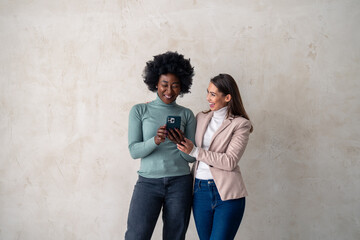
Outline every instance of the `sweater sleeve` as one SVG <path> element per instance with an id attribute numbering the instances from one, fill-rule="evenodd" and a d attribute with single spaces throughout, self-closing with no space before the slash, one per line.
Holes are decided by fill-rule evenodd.
<path id="1" fill-rule="evenodd" d="M 153 152 L 157 147 L 157 146 L 154 140 L 154 137 L 151 138 L 146 140 L 143 139 L 142 122 L 142 116 L 144 113 L 144 108 L 141 108 L 141 105 L 135 105 L 130 111 L 129 117 L 128 138 L 128 146 L 130 153 L 131 157 L 134 159 L 143 158 L 147 156 Z"/>
<path id="2" fill-rule="evenodd" d="M 187 120 L 187 123 L 185 127 L 185 131 L 184 133 L 185 137 L 189 139 L 194 143 L 195 143 L 195 138 L 196 124 L 196 120 L 194 115 L 192 111 L 190 109 L 189 112 L 189 116 Z M 185 153 L 180 151 L 181 156 L 188 162 L 195 162 L 196 160 L 195 158 Z"/>
<path id="3" fill-rule="evenodd" d="M 231 171 L 237 167 L 238 163 L 244 152 L 248 142 L 250 131 L 251 125 L 250 121 L 246 121 L 235 130 L 229 143 L 226 152 L 222 153 L 205 150 L 201 148 L 198 148 L 198 153 L 197 160 L 201 161 L 207 164 L 212 167 L 228 171 Z"/>

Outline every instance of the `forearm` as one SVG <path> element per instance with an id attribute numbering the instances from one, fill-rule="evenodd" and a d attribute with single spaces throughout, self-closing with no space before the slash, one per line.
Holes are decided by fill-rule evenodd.
<path id="1" fill-rule="evenodd" d="M 197 156 L 197 160 L 205 163 L 211 167 L 213 167 L 224 170 L 229 171 L 231 171 L 237 167 L 239 161 L 238 157 L 231 154 L 214 152 L 202 149 L 203 148 L 197 148 L 198 153 Z"/>
<path id="2" fill-rule="evenodd" d="M 242 130 L 236 131 L 233 135 L 232 139 L 230 140 L 225 152 L 219 152 L 211 151 L 200 148 L 197 149 L 198 153 L 197 154 L 197 160 L 202 161 L 210 166 L 218 168 L 224 170 L 231 171 L 236 168 L 244 152 L 248 142 L 249 131 L 245 129 L 244 131 Z"/>
<path id="3" fill-rule="evenodd" d="M 193 157 L 181 151 L 180 152 L 181 155 L 186 161 L 191 163 L 196 161 L 196 158 Z"/>
<path id="4" fill-rule="evenodd" d="M 146 157 L 147 156 L 153 152 L 157 147 L 156 142 L 155 144 L 154 138 L 151 138 L 146 141 L 142 142 L 134 142 L 130 144 L 129 145 L 129 149 L 131 157 L 135 159 L 142 158 Z"/>

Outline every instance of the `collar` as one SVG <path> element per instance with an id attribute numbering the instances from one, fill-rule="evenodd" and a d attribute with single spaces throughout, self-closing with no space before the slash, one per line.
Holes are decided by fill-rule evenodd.
<path id="1" fill-rule="evenodd" d="M 217 120 L 221 120 L 225 119 L 227 113 L 228 107 L 226 106 L 218 110 L 214 111 L 213 116 L 213 118 Z"/>

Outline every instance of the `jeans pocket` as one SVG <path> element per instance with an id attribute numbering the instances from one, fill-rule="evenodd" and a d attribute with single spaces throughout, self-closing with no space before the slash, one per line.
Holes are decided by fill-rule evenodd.
<path id="1" fill-rule="evenodd" d="M 195 183 L 194 186 L 194 191 L 192 192 L 196 193 L 201 190 L 201 186 L 200 188 L 199 184 Z"/>

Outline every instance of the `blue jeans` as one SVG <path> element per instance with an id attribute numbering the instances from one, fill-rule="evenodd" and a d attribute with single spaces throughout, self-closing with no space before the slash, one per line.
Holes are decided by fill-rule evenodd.
<path id="1" fill-rule="evenodd" d="M 188 225 L 191 212 L 192 198 L 192 186 L 193 179 L 191 175 L 188 175 L 173 177 L 168 177 L 155 179 L 147 178 L 139 176 L 138 180 L 135 186 L 130 206 L 127 224 L 127 231 L 125 235 L 125 240 L 147 240 L 151 239 L 157 220 L 162 208 L 163 230 L 163 240 L 184 240 Z"/>
<path id="2" fill-rule="evenodd" d="M 245 198 L 223 201 L 221 199 L 214 181 L 212 180 L 203 180 L 195 179 L 194 190 L 193 211 L 196 227 L 200 240 L 233 240 L 241 223 L 245 208 Z"/>

